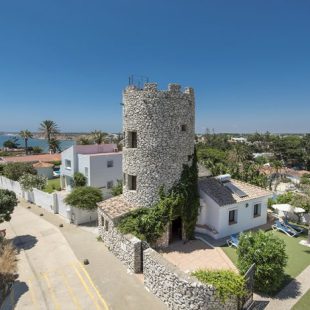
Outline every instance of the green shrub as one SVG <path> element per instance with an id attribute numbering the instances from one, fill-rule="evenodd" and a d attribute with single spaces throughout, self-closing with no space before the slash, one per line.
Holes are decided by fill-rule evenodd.
<path id="1" fill-rule="evenodd" d="M 216 289 L 216 293 L 222 302 L 226 302 L 227 298 L 234 297 L 241 298 L 245 296 L 246 294 L 245 284 L 245 280 L 243 276 L 229 270 L 205 270 L 201 269 L 192 273 L 197 279 L 203 283 L 213 285 Z"/>
<path id="2" fill-rule="evenodd" d="M 85 186 L 87 182 L 87 178 L 81 173 L 79 172 L 75 172 L 77 173 L 74 173 L 73 181 L 74 185 L 74 187 L 80 187 Z"/>
<path id="3" fill-rule="evenodd" d="M 24 191 L 32 191 L 34 187 L 35 188 L 41 190 L 47 185 L 47 177 L 40 175 L 35 175 L 27 173 L 25 173 L 18 180 L 21 186 Z"/>
<path id="4" fill-rule="evenodd" d="M 238 258 L 238 262 L 237 264 L 241 274 L 245 274 L 249 267 L 254 263 L 256 267 L 254 286 L 257 291 L 264 293 L 274 293 L 279 289 L 284 279 L 284 269 L 287 263 L 287 257 L 285 249 L 285 244 L 283 240 L 268 232 L 259 231 L 254 233 L 252 232 L 241 234 L 237 251 Z"/>
<path id="5" fill-rule="evenodd" d="M 16 194 L 12 191 L 7 190 L 3 189 L 0 189 L 0 223 L 4 222 L 5 221 L 9 221 L 11 218 L 11 214 L 13 213 L 15 206 L 17 206 L 18 201 L 17 200 Z"/>
<path id="6" fill-rule="evenodd" d="M 12 163 L 7 163 L 4 168 L 3 171 L 3 175 L 8 178 L 15 181 L 19 181 L 18 180 L 22 175 L 26 173 L 36 175 L 37 173 L 32 164 L 28 163 L 25 163 L 16 162 Z"/>
<path id="7" fill-rule="evenodd" d="M 89 210 L 93 210 L 97 208 L 97 203 L 103 200 L 103 198 L 101 190 L 93 187 L 76 187 L 65 199 L 65 203 L 78 208 L 83 209 Z"/>

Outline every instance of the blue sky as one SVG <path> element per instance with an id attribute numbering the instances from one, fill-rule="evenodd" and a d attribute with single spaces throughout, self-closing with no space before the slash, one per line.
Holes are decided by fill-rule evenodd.
<path id="1" fill-rule="evenodd" d="M 113 131 L 121 131 L 121 92 L 128 82 L 128 76 L 132 74 L 149 76 L 150 81 L 158 82 L 160 88 L 166 89 L 168 82 L 176 82 L 184 86 L 193 86 L 196 94 L 196 132 L 203 132 L 207 127 L 219 132 L 250 132 L 254 131 L 291 132 L 310 132 L 310 2 L 306 0 L 290 1 L 255 0 L 251 1 L 163 0 L 152 1 L 142 0 L 115 0 L 111 1 L 97 0 L 82 1 L 78 0 L 0 0 L 0 130 L 37 129 L 41 120 L 51 119 L 57 122 L 63 131 L 82 131 L 98 129 Z"/>

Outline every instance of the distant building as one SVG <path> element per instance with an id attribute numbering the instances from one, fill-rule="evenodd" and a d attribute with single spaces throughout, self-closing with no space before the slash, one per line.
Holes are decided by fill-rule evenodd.
<path id="1" fill-rule="evenodd" d="M 74 145 L 62 152 L 61 157 L 62 163 L 60 168 L 61 182 L 61 187 L 71 192 L 73 185 L 73 178 L 75 173 L 78 172 L 82 173 L 87 179 L 87 185 L 100 188 L 107 192 L 117 183 L 117 181 L 122 179 L 122 153 L 118 151 L 116 144 L 103 144 L 99 145 Z"/>
<path id="2" fill-rule="evenodd" d="M 247 138 L 241 137 L 231 137 L 231 139 L 227 142 L 234 143 L 247 143 Z"/>
<path id="3" fill-rule="evenodd" d="M 53 172 L 53 170 L 54 164 L 49 163 L 45 162 L 39 162 L 34 164 L 33 165 L 33 166 L 37 172 L 38 175 L 41 175 L 47 177 L 48 179 L 52 179 L 54 177 Z"/>
<path id="4" fill-rule="evenodd" d="M 223 175 L 225 176 L 200 178 L 199 183 L 199 187 L 201 208 L 196 227 L 196 232 L 206 233 L 215 239 L 219 239 L 224 237 L 263 225 L 267 223 L 267 200 L 273 196 L 272 192 L 266 190 L 256 186 L 236 180 L 231 179 L 229 175 Z"/>

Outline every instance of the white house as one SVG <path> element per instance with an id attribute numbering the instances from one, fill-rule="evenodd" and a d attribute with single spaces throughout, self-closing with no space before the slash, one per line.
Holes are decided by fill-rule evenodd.
<path id="1" fill-rule="evenodd" d="M 253 185 L 236 180 L 230 178 L 230 174 L 217 177 L 204 177 L 199 180 L 199 187 L 201 208 L 196 227 L 196 232 L 206 233 L 215 239 L 219 239 L 224 237 L 263 225 L 267 223 L 267 199 L 272 197 L 272 192 Z"/>
<path id="2" fill-rule="evenodd" d="M 61 153 L 61 159 L 62 163 L 60 168 L 61 182 L 61 187 L 71 192 L 73 184 L 73 177 L 76 172 L 82 173 L 87 179 L 87 185 L 99 188 L 105 192 L 112 188 L 116 184 L 118 180 L 122 180 L 122 153 L 118 151 L 116 144 L 103 144 L 99 145 L 74 145 Z"/>
<path id="3" fill-rule="evenodd" d="M 52 179 L 54 177 L 53 174 L 53 170 L 54 164 L 49 163 L 45 162 L 36 162 L 38 163 L 34 163 L 33 166 L 37 172 L 38 175 L 41 175 L 47 177 L 48 179 Z"/>

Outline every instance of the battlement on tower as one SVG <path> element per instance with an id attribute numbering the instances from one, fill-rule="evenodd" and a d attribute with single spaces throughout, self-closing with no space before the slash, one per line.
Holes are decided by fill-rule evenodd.
<path id="1" fill-rule="evenodd" d="M 183 91 L 182 90 L 181 85 L 174 83 L 172 83 L 168 84 L 168 89 L 166 90 L 159 90 L 158 88 L 158 84 L 156 83 L 145 83 L 143 88 L 139 88 L 135 85 L 130 85 L 126 87 L 125 92 L 129 92 L 136 91 L 140 92 L 144 91 L 149 92 L 159 92 L 180 93 L 192 95 L 194 94 L 194 92 L 193 88 L 189 87 L 185 87 Z"/>

